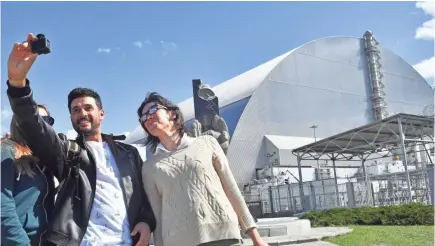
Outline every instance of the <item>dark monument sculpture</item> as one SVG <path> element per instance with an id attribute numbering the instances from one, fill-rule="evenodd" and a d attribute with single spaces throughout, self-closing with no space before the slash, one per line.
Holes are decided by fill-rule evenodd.
<path id="1" fill-rule="evenodd" d="M 223 118 L 219 114 L 219 102 L 218 98 L 208 84 L 204 84 L 198 79 L 192 80 L 195 117 L 193 121 L 191 131 L 191 135 L 195 137 L 202 135 L 211 135 L 215 137 L 218 141 L 225 153 L 227 153 L 229 142 L 229 134 L 227 125 Z"/>
<path id="2" fill-rule="evenodd" d="M 195 117 L 201 124 L 203 131 L 212 130 L 212 121 L 215 115 L 219 116 L 219 100 L 212 90 L 209 85 L 203 83 L 198 79 L 192 80 L 193 90 L 194 107 L 195 113 Z"/>

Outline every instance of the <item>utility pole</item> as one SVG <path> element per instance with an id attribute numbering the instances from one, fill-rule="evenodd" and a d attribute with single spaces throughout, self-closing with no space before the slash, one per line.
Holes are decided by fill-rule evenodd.
<path id="1" fill-rule="evenodd" d="M 314 138 L 315 142 L 317 142 L 316 137 L 316 128 L 319 126 L 314 124 L 311 126 L 309 127 L 313 129 Z M 320 170 L 319 161 L 317 160 L 316 159 L 317 163 L 318 173 Z"/>
<path id="2" fill-rule="evenodd" d="M 319 203 L 322 204 L 319 206 L 322 207 L 322 205 L 325 201 L 325 187 L 324 182 L 323 171 L 321 171 L 319 163 L 319 160 L 316 160 L 317 164 L 317 173 L 319 177 L 320 175 L 320 181 L 322 182 L 322 186 L 323 194 L 322 193 L 323 199 L 323 203 Z M 309 127 L 313 129 L 314 138 L 315 142 L 317 142 L 316 135 L 316 128 L 320 125 L 317 125 L 313 124 L 313 125 Z M 319 202 L 320 202 L 320 196 L 319 198 Z M 315 199 L 316 201 L 316 198 Z"/>
<path id="3" fill-rule="evenodd" d="M 316 138 L 316 128 L 319 126 L 314 124 L 311 126 L 309 127 L 313 129 L 315 142 L 317 141 Z"/>

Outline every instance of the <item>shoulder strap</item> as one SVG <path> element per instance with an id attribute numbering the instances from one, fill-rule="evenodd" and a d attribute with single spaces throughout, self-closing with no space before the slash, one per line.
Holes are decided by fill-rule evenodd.
<path id="1" fill-rule="evenodd" d="M 80 147 L 75 141 L 67 139 L 66 135 L 62 134 L 59 134 L 59 137 L 62 138 L 65 142 L 67 153 L 66 151 L 66 155 L 65 162 L 66 160 L 65 166 L 72 169 L 70 175 L 73 171 L 75 176 L 76 175 L 77 175 L 79 171 L 80 163 L 80 153 L 81 149 Z M 55 194 L 57 194 L 62 188 L 66 179 L 65 177 L 59 184 L 56 188 L 55 190 Z"/>
<path id="2" fill-rule="evenodd" d="M 65 158 L 67 163 L 66 163 L 69 167 L 71 164 L 75 164 L 72 162 L 79 157 L 81 149 L 77 142 L 73 140 L 69 140 L 65 134 L 59 133 L 58 135 L 64 142 L 65 140 L 66 158 Z"/>
<path id="3" fill-rule="evenodd" d="M 74 164 L 80 164 L 78 163 L 74 163 L 74 160 L 77 160 L 80 154 L 81 147 L 80 149 L 80 147 L 76 142 L 71 140 L 67 140 L 66 142 L 66 146 L 67 150 L 66 157 L 67 166 L 74 166 Z"/>

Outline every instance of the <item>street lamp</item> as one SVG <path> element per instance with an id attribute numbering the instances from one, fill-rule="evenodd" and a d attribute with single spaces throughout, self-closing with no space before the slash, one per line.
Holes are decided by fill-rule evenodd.
<path id="1" fill-rule="evenodd" d="M 320 179 L 322 183 L 323 196 L 323 200 L 325 200 L 325 187 L 324 182 L 323 171 L 320 170 L 319 160 L 318 159 L 316 160 L 317 164 L 317 171 L 318 175 L 317 175 Z M 320 125 L 317 125 L 313 124 L 313 125 L 309 127 L 313 129 L 313 131 L 315 142 L 317 142 L 316 137 L 316 128 Z M 319 198 L 320 200 L 320 197 Z"/>
<path id="2" fill-rule="evenodd" d="M 316 128 L 319 126 L 314 124 L 311 126 L 309 127 L 313 129 L 314 138 L 315 142 L 317 142 L 316 137 Z M 317 173 L 320 175 L 321 174 L 320 169 L 319 161 L 317 160 L 316 159 L 317 165 Z M 321 179 L 323 179 L 322 177 Z"/>
<path id="3" fill-rule="evenodd" d="M 311 126 L 309 127 L 313 129 L 315 142 L 316 142 L 316 128 L 319 126 L 314 124 Z"/>

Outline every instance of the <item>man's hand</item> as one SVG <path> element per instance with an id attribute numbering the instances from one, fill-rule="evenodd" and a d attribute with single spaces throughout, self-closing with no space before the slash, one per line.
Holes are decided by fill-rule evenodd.
<path id="1" fill-rule="evenodd" d="M 226 154 L 229 146 L 229 133 L 227 125 L 223 118 L 217 115 L 216 114 L 212 121 L 212 130 L 207 130 L 209 131 L 202 132 L 202 128 L 201 124 L 198 120 L 194 119 L 192 123 L 192 126 L 190 130 L 191 136 L 196 137 L 198 137 L 202 135 L 210 135 L 217 139 L 218 142 Z"/>
<path id="2" fill-rule="evenodd" d="M 21 43 L 15 43 L 10 54 L 8 61 L 8 74 L 9 84 L 14 87 L 24 87 L 26 84 L 26 78 L 27 74 L 38 55 L 31 52 L 30 41 L 37 39 L 34 35 L 30 33 L 27 38 L 27 40 Z"/>
<path id="3" fill-rule="evenodd" d="M 134 228 L 132 232 L 131 231 L 131 236 L 135 236 L 138 233 L 140 233 L 140 237 L 138 242 L 137 242 L 136 246 L 148 246 L 150 241 L 151 233 L 150 227 L 146 223 L 142 222 L 139 222 Z"/>

